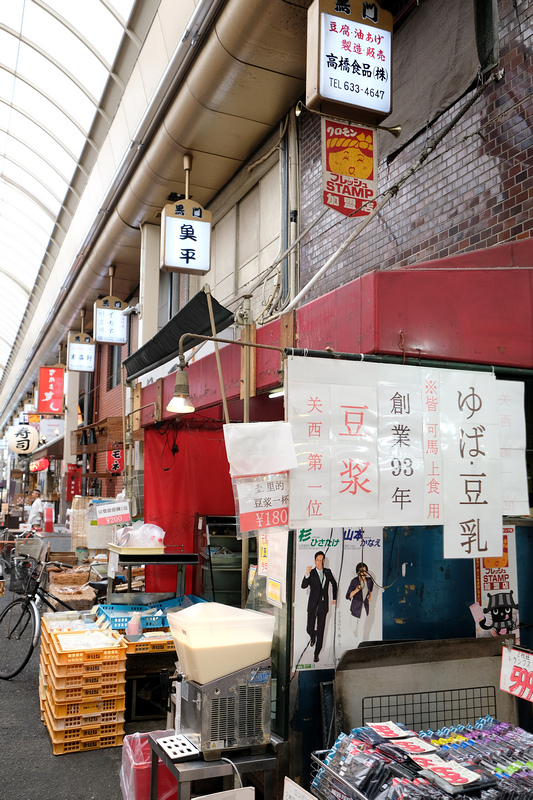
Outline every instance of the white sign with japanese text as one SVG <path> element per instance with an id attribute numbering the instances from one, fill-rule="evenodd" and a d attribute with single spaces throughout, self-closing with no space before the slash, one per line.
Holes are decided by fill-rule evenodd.
<path id="1" fill-rule="evenodd" d="M 70 333 L 68 339 L 67 366 L 69 371 L 88 372 L 94 372 L 95 368 L 95 364 L 96 346 L 93 339 L 87 334 L 81 333 Z"/>
<path id="2" fill-rule="evenodd" d="M 166 205 L 161 216 L 161 257 L 160 266 L 161 270 L 191 274 L 203 275 L 210 270 L 210 251 L 212 214 L 201 206 L 189 199 L 184 199 L 177 202 Z"/>
<path id="3" fill-rule="evenodd" d="M 502 652 L 500 680 L 500 690 L 504 691 L 515 696 L 531 702 L 533 699 L 533 653 L 512 648 L 503 647 Z"/>
<path id="4" fill-rule="evenodd" d="M 498 412 L 499 384 L 492 373 L 296 357 L 287 359 L 288 393 L 288 415 L 293 434 L 299 467 L 290 471 L 290 527 L 317 527 L 347 525 L 350 519 L 366 525 L 401 524 L 444 524 L 444 554 L 446 558 L 472 558 L 502 555 L 502 518 L 503 510 L 500 436 L 501 424 Z M 517 502 L 528 502 L 522 471 Z M 523 405 L 514 400 L 514 416 L 523 417 Z M 524 450 L 517 448 L 525 465 Z"/>
<path id="5" fill-rule="evenodd" d="M 131 519 L 128 500 L 123 502 L 108 504 L 96 505 L 97 523 L 99 525 L 107 525 L 127 522 Z"/>
<path id="6" fill-rule="evenodd" d="M 121 344 L 127 343 L 127 316 L 123 314 L 123 309 L 126 308 L 126 304 L 118 298 L 112 296 L 108 296 L 95 301 L 93 314 L 94 318 L 94 340 L 100 343 Z"/>

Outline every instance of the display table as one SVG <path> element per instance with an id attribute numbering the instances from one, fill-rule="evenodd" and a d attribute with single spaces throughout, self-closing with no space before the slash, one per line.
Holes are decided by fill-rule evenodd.
<path id="1" fill-rule="evenodd" d="M 151 750 L 151 800 L 157 800 L 157 793 L 159 758 L 176 778 L 178 782 L 177 793 L 177 800 L 191 800 L 191 782 L 201 780 L 222 777 L 224 790 L 233 788 L 233 777 L 235 773 L 232 764 L 222 760 L 208 762 L 201 759 L 178 762 L 174 763 L 164 750 L 158 743 L 158 739 L 169 735 L 168 731 L 148 733 L 148 739 Z M 259 772 L 264 773 L 264 800 L 273 800 L 274 773 L 277 762 L 276 756 L 270 753 L 258 755 L 234 755 L 230 750 L 227 754 L 241 775 Z"/>
<path id="2" fill-rule="evenodd" d="M 145 565 L 169 565 L 178 567 L 176 591 L 176 596 L 182 596 L 185 592 L 185 575 L 181 567 L 188 565 L 198 565 L 199 559 L 198 554 L 181 552 L 171 546 L 163 548 L 128 548 L 109 545 L 109 564 L 114 563 L 115 567 L 122 566 L 127 567 L 128 594 L 131 592 L 131 567 Z M 119 595 L 113 596 L 113 576 L 108 576 L 107 603 L 124 602 Z"/>

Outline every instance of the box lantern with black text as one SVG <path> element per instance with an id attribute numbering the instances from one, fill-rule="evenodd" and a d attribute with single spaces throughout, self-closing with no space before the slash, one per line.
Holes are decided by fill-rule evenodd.
<path id="1" fill-rule="evenodd" d="M 166 271 L 200 275 L 206 274 L 210 268 L 210 247 L 212 214 L 197 203 L 187 199 L 183 199 L 178 202 L 166 205 L 163 210 L 161 221 L 161 257 L 160 266 L 161 270 Z"/>
<path id="2" fill-rule="evenodd" d="M 383 10 L 377 3 L 360 0 L 313 0 L 308 12 L 307 66 L 306 85 L 306 105 L 311 109 L 318 110 L 342 118 L 376 125 L 392 112 L 392 40 L 393 18 L 391 13 Z"/>
<path id="3" fill-rule="evenodd" d="M 95 341 L 99 343 L 120 344 L 127 344 L 127 318 L 123 313 L 123 309 L 128 305 L 116 297 L 110 296 L 95 300 L 94 306 L 94 325 Z"/>
<path id="4" fill-rule="evenodd" d="M 70 332 L 68 338 L 67 366 L 70 371 L 87 372 L 94 372 L 95 366 L 95 354 L 96 346 L 92 337 L 86 333 L 78 332 Z"/>

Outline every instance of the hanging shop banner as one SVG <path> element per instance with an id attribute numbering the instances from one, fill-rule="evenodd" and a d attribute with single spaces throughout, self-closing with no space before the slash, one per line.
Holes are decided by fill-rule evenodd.
<path id="1" fill-rule="evenodd" d="M 48 442 L 60 436 L 64 435 L 64 418 L 59 419 L 43 418 L 40 422 L 40 434 L 42 439 Z"/>
<path id="2" fill-rule="evenodd" d="M 352 518 L 365 525 L 403 524 L 444 525 L 444 557 L 451 558 L 501 557 L 503 504 L 498 405 L 499 383 L 491 373 L 308 358 L 290 356 L 287 361 L 288 393 L 288 417 L 292 428 L 299 467 L 290 471 L 290 527 L 347 525 Z M 525 488 L 525 452 L 521 451 L 519 486 Z M 514 413 L 524 416 L 518 402 Z M 516 500 L 527 503 L 527 495 Z"/>
<path id="3" fill-rule="evenodd" d="M 116 474 L 120 474 L 124 469 L 124 453 L 122 449 L 117 448 L 112 450 L 106 451 L 106 466 L 109 473 Z"/>
<path id="4" fill-rule="evenodd" d="M 513 648 L 502 647 L 502 651 L 500 681 L 500 690 L 504 691 L 512 695 L 533 703 L 533 653 Z"/>
<path id="5" fill-rule="evenodd" d="M 95 368 L 95 362 L 96 346 L 92 337 L 85 333 L 77 332 L 69 332 L 68 339 L 67 366 L 70 371 L 87 372 L 94 372 Z"/>
<path id="6" fill-rule="evenodd" d="M 39 368 L 38 393 L 38 405 L 37 409 L 39 414 L 61 414 L 64 410 L 63 402 L 64 394 L 64 369 L 61 365 L 52 367 L 44 366 Z"/>
<path id="7" fill-rule="evenodd" d="M 315 669 L 334 668 L 346 650 L 356 648 L 361 641 L 382 640 L 382 528 L 355 525 L 345 528 L 318 528 L 304 527 L 297 530 L 295 587 L 294 598 L 294 669 Z"/>
<path id="8" fill-rule="evenodd" d="M 314 0 L 308 12 L 306 104 L 309 108 L 322 110 L 337 116 L 377 124 L 392 111 L 392 14 L 380 8 L 377 3 L 360 0 Z"/>
<path id="9" fill-rule="evenodd" d="M 224 424 L 223 428 L 227 456 L 230 467 L 230 476 L 235 477 L 240 476 L 261 475 L 282 472 L 296 467 L 297 463 L 291 426 L 288 422 L 271 421 L 269 422 L 239 423 Z"/>
<path id="10" fill-rule="evenodd" d="M 347 216 L 358 217 L 368 215 L 375 206 L 378 189 L 378 176 L 377 171 L 378 159 L 376 130 L 372 128 L 331 119 L 322 118 L 322 176 L 323 204 Z"/>
<path id="11" fill-rule="evenodd" d="M 476 622 L 476 638 L 483 638 L 514 633 L 516 643 L 520 643 L 519 630 L 519 610 L 515 526 L 503 526 L 503 553 L 501 557 L 474 559 L 474 573 L 476 597 L 475 609 L 471 609 Z"/>
<path id="12" fill-rule="evenodd" d="M 164 271 L 178 272 L 188 274 L 204 275 L 210 270 L 210 247 L 212 214 L 197 203 L 187 199 L 178 202 L 166 205 L 163 210 L 161 217 L 161 254 L 160 269 Z"/>
<path id="13" fill-rule="evenodd" d="M 260 531 L 265 531 L 283 529 L 288 530 L 289 508 L 289 480 L 287 472 L 273 474 L 245 477 L 232 479 L 236 505 L 239 538 L 245 537 Z"/>
<path id="14" fill-rule="evenodd" d="M 127 344 L 127 318 L 122 312 L 128 305 L 118 298 L 113 296 L 108 296 L 95 301 L 93 310 L 94 318 L 94 335 L 95 341 L 99 343 L 120 344 Z"/>

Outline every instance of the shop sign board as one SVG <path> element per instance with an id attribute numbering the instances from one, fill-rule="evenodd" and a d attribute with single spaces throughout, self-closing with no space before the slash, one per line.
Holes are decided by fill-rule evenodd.
<path id="1" fill-rule="evenodd" d="M 500 681 L 500 690 L 504 691 L 514 696 L 530 702 L 533 701 L 533 653 L 513 648 L 502 647 L 502 651 Z"/>
<path id="2" fill-rule="evenodd" d="M 366 216 L 375 208 L 378 191 L 378 168 L 377 138 L 375 128 L 353 124 L 328 118 L 322 118 L 322 176 L 323 204 L 347 216 L 354 217 Z"/>
<path id="3" fill-rule="evenodd" d="M 378 3 L 359 0 L 314 0 L 308 11 L 306 105 L 312 109 L 317 109 L 344 118 L 377 124 L 392 111 L 392 40 L 393 18 L 391 13 L 380 8 Z"/>
<path id="4" fill-rule="evenodd" d="M 290 471 L 290 528 L 347 525 L 354 519 L 365 525 L 444 525 L 444 558 L 498 557 L 502 555 L 502 518 L 507 497 L 502 481 L 502 452 L 514 450 L 516 458 L 509 461 L 516 474 L 515 486 L 523 487 L 511 497 L 516 509 L 528 506 L 524 448 L 520 446 L 507 447 L 508 443 L 522 441 L 513 432 L 523 427 L 524 408 L 514 394 L 524 390 L 514 382 L 498 381 L 492 373 L 295 357 L 288 357 L 288 418 L 291 423 L 299 467 Z M 502 426 L 499 410 L 504 398 L 512 398 L 506 426 Z"/>
<path id="5" fill-rule="evenodd" d="M 164 271 L 176 272 L 188 274 L 205 275 L 210 269 L 210 247 L 212 214 L 197 203 L 186 198 L 175 203 L 168 204 L 164 207 L 161 218 L 161 252 L 160 269 Z"/>
<path id="6" fill-rule="evenodd" d="M 109 525 L 127 522 L 131 520 L 128 500 L 123 502 L 100 504 L 96 506 L 97 522 L 98 525 Z"/>
<path id="7" fill-rule="evenodd" d="M 97 300 L 94 302 L 94 335 L 95 341 L 99 343 L 118 344 L 127 344 L 127 317 L 123 314 L 126 304 L 118 298 L 113 296 L 108 296 Z"/>
<path id="8" fill-rule="evenodd" d="M 96 346 L 92 337 L 86 333 L 80 332 L 69 332 L 68 339 L 67 366 L 70 371 L 87 372 L 94 372 L 95 368 L 95 360 Z"/>
<path id="9" fill-rule="evenodd" d="M 64 366 L 43 366 L 39 368 L 38 395 L 38 404 L 37 409 L 39 414 L 61 414 L 64 410 L 63 404 L 64 392 Z"/>
<path id="10" fill-rule="evenodd" d="M 42 458 L 35 461 L 31 462 L 29 466 L 29 471 L 33 473 L 34 472 L 44 471 L 48 469 L 50 461 L 46 458 Z"/>

